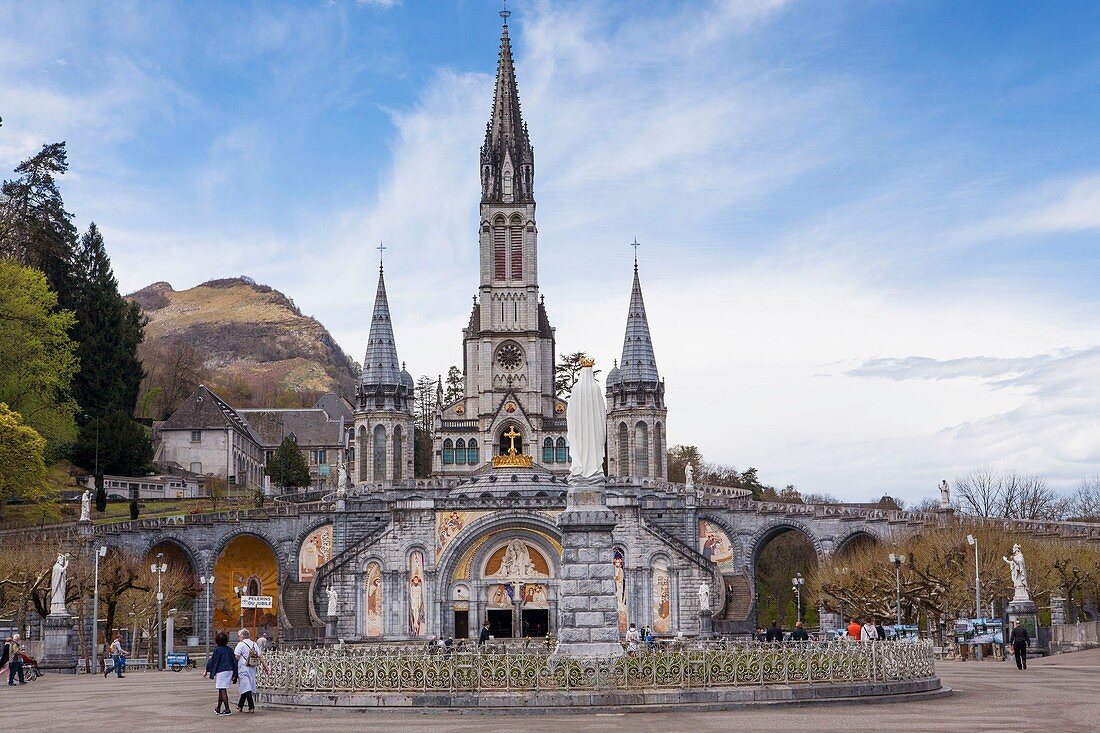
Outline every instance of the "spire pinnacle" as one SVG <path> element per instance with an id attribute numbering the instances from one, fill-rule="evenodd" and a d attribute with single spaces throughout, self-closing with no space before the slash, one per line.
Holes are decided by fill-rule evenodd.
<path id="1" fill-rule="evenodd" d="M 383 253 L 386 248 L 380 239 L 380 243 L 377 249 L 379 250 L 380 254 L 379 258 L 380 272 L 381 273 L 383 269 Z"/>
<path id="2" fill-rule="evenodd" d="M 401 372 L 403 367 L 397 355 L 383 272 L 380 265 L 379 277 L 368 341 L 361 374 L 361 382 L 365 385 L 377 386 L 384 385 L 394 386 L 402 384 Z"/>
<path id="3" fill-rule="evenodd" d="M 635 260 L 634 276 L 621 359 L 619 363 L 619 377 L 622 382 L 657 382 L 658 375 L 637 264 Z M 635 239 L 633 246 L 639 246 Z"/>
<path id="4" fill-rule="evenodd" d="M 499 13 L 503 20 L 492 110 L 481 152 L 481 174 L 484 202 L 511 203 L 533 201 L 533 151 L 530 145 L 526 126 L 523 122 L 508 29 L 509 12 L 506 8 Z"/>

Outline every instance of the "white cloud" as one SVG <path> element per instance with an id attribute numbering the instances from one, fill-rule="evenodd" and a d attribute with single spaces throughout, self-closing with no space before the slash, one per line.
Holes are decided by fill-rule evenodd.
<path id="1" fill-rule="evenodd" d="M 1100 231 L 1100 173 L 1073 179 L 1049 182 L 1026 194 L 1018 197 L 1008 206 L 1013 212 L 992 219 L 975 227 L 970 233 L 974 236 L 988 238 L 1003 236 Z"/>

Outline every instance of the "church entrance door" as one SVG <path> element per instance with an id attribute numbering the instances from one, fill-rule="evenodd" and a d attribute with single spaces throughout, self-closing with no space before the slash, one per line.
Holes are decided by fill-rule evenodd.
<path id="1" fill-rule="evenodd" d="M 540 638 L 545 637 L 549 630 L 549 609 L 537 609 L 525 608 L 522 612 L 522 631 L 524 637 L 535 638 Z"/>
<path id="2" fill-rule="evenodd" d="M 512 621 L 514 612 L 510 609 L 489 609 L 487 612 L 487 619 L 490 625 L 489 630 L 491 635 L 496 638 L 513 638 Z"/>
<path id="3" fill-rule="evenodd" d="M 464 639 L 469 637 L 469 610 L 454 610 L 454 638 Z"/>

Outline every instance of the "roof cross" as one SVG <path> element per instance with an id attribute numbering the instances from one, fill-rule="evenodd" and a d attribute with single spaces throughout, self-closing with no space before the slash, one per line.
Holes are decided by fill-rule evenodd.
<path id="1" fill-rule="evenodd" d="M 628 244 L 634 248 L 634 261 L 635 269 L 637 269 L 638 262 L 637 257 L 637 248 L 641 246 L 641 243 L 637 242 L 636 236 L 633 242 Z"/>

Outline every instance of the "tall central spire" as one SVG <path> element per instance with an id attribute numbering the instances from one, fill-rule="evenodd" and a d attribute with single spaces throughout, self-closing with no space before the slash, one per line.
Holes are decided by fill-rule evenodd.
<path id="1" fill-rule="evenodd" d="M 481 173 L 484 202 L 516 203 L 533 201 L 533 152 L 522 117 L 507 21 L 509 11 L 502 11 L 503 22 L 491 119 L 487 124 L 485 140 L 481 150 Z"/>

